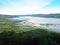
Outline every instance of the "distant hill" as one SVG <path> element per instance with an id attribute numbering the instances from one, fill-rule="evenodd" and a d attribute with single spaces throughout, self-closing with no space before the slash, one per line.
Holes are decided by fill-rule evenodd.
<path id="1" fill-rule="evenodd" d="M 32 15 L 29 16 L 39 17 L 43 17 L 52 18 L 60 18 L 60 14 L 36 14 Z"/>
<path id="2" fill-rule="evenodd" d="M 56 13 L 58 14 L 37 14 L 25 15 L 6 15 L 0 14 L 0 19 L 7 18 L 14 18 L 22 16 L 29 16 L 38 17 L 42 17 L 53 18 L 60 18 L 60 13 Z"/>

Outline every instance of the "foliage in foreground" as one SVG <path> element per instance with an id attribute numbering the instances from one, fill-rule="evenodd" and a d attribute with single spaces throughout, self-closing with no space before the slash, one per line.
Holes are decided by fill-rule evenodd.
<path id="1" fill-rule="evenodd" d="M 36 30 L 24 32 L 22 33 L 17 33 L 14 31 L 4 31 L 0 33 L 0 45 L 60 45 L 60 34 L 58 33 L 49 32 L 44 30 L 38 29 L 36 29 Z"/>

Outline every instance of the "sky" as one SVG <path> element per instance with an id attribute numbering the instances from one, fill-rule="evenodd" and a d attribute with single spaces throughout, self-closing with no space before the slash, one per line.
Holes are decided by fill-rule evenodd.
<path id="1" fill-rule="evenodd" d="M 18 15 L 31 14 L 43 14 L 56 13 L 60 13 L 60 0 L 0 0 L 0 14 L 14 15 Z"/>

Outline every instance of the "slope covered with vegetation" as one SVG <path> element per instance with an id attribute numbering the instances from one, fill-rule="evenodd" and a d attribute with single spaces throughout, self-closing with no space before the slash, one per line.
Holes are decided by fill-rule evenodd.
<path id="1" fill-rule="evenodd" d="M 22 29 L 24 30 L 20 29 L 18 26 L 14 26 L 16 25 L 12 22 L 14 21 L 8 20 L 0 20 L 0 45 L 60 45 L 60 33 L 53 32 L 43 29 L 39 29 L 31 27 L 27 28 Z M 27 32 L 27 30 L 28 30 L 28 31 Z"/>

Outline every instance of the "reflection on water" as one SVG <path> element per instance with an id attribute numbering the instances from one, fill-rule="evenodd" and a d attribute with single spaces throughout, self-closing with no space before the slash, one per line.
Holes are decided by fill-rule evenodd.
<path id="1" fill-rule="evenodd" d="M 42 28 L 42 27 L 46 29 L 49 29 L 55 31 L 60 32 L 60 19 L 58 18 L 49 18 L 37 17 L 25 16 L 23 17 L 14 18 L 12 19 L 24 20 L 28 20 L 25 22 L 29 22 L 33 24 L 35 24 L 33 25 L 41 28 Z"/>

